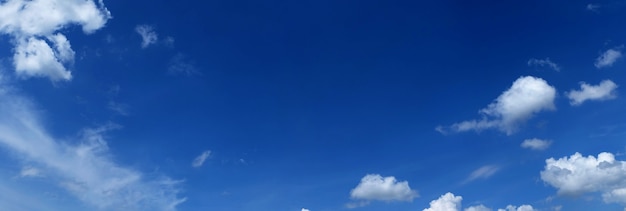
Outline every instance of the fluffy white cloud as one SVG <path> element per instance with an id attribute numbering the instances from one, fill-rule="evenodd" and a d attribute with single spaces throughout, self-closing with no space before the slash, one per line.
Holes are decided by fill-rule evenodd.
<path id="1" fill-rule="evenodd" d="M 472 172 L 466 180 L 466 182 L 472 181 L 478 179 L 485 179 L 490 177 L 496 173 L 499 169 L 499 167 L 494 165 L 487 165 L 479 168 Z"/>
<path id="2" fill-rule="evenodd" d="M 537 139 L 538 138 L 535 138 L 531 139 L 527 139 L 522 142 L 521 147 L 533 150 L 544 150 L 548 148 L 549 148 L 552 143 L 552 141 Z"/>
<path id="3" fill-rule="evenodd" d="M 498 211 L 535 211 L 535 210 L 532 206 L 528 205 L 523 205 L 519 207 L 513 206 L 514 205 L 509 205 L 504 209 L 498 209 Z"/>
<path id="4" fill-rule="evenodd" d="M 308 209 L 302 208 L 301 211 L 311 211 Z"/>
<path id="5" fill-rule="evenodd" d="M 193 160 L 192 165 L 192 166 L 197 168 L 202 166 L 207 158 L 210 156 L 211 152 L 210 150 L 207 150 L 203 152 Z"/>
<path id="6" fill-rule="evenodd" d="M 417 191 L 411 189 L 407 181 L 398 182 L 394 176 L 387 177 L 383 177 L 377 174 L 368 174 L 362 178 L 360 183 L 357 186 L 357 187 L 351 190 L 351 198 L 357 200 L 372 201 L 376 200 L 381 201 L 411 201 L 418 196 Z"/>
<path id="7" fill-rule="evenodd" d="M 423 210 L 424 211 L 457 211 L 461 210 L 461 205 L 462 197 L 460 196 L 456 196 L 449 192 L 437 199 L 430 202 L 430 207 Z"/>
<path id="8" fill-rule="evenodd" d="M 456 196 L 452 193 L 448 192 L 437 199 L 430 202 L 430 207 L 423 210 L 424 211 L 460 211 L 462 206 L 462 196 Z M 524 205 L 517 207 L 512 205 L 508 205 L 505 209 L 498 209 L 498 211 L 536 211 L 533 207 L 529 205 Z M 492 211 L 492 209 L 485 206 L 481 204 L 482 205 L 472 206 L 467 208 L 463 211 Z"/>
<path id="9" fill-rule="evenodd" d="M 618 87 L 614 82 L 610 80 L 603 80 L 597 85 L 592 85 L 582 82 L 581 83 L 581 90 L 573 90 L 567 93 L 567 96 L 570 100 L 570 105 L 580 105 L 586 101 L 591 100 L 605 100 L 617 98 L 616 97 L 615 91 Z"/>
<path id="10" fill-rule="evenodd" d="M 158 36 L 156 32 L 154 30 L 152 26 L 146 25 L 140 25 L 136 26 L 135 30 L 142 38 L 141 48 L 146 48 L 151 45 L 156 43 L 158 40 Z"/>
<path id="11" fill-rule="evenodd" d="M 515 132 L 521 124 L 525 123 L 529 119 L 535 114 L 542 111 L 555 109 L 554 102 L 556 94 L 556 89 L 549 85 L 544 79 L 528 76 L 518 78 L 512 85 L 512 86 L 485 108 L 478 112 L 483 115 L 483 119 L 465 121 L 453 124 L 448 129 L 454 132 L 463 132 L 472 130 L 476 131 L 480 131 L 485 129 L 496 128 L 509 135 Z M 444 133 L 448 132 L 442 127 L 437 127 L 436 130 Z"/>
<path id="12" fill-rule="evenodd" d="M 38 116 L 40 110 L 30 101 L 7 88 L 5 92 L 0 95 L 0 147 L 10 152 L 18 159 L 46 173 L 45 181 L 49 184 L 55 184 L 87 205 L 95 209 L 108 210 L 174 210 L 177 204 L 181 203 L 186 200 L 177 197 L 178 191 L 177 182 L 167 178 L 153 179 L 146 178 L 143 174 L 133 169 L 119 165 L 112 160 L 104 135 L 107 130 L 114 129 L 115 125 L 108 125 L 100 128 L 83 130 L 77 138 L 55 139 L 41 126 L 44 125 Z"/>
<path id="13" fill-rule="evenodd" d="M 15 47 L 13 61 L 17 74 L 23 77 L 47 77 L 54 81 L 71 79 L 71 72 L 65 66 L 73 61 L 74 53 L 69 42 L 64 35 L 56 32 L 69 25 L 75 24 L 80 25 L 85 33 L 91 33 L 98 29 L 102 28 L 109 18 L 110 14 L 101 1 L 97 2 L 90 0 L 8 0 L 0 3 L 0 33 L 12 36 Z"/>
<path id="14" fill-rule="evenodd" d="M 466 208 L 464 211 L 492 211 L 492 209 L 487 207 L 483 205 L 477 205 L 479 206 L 474 206 Z"/>
<path id="15" fill-rule="evenodd" d="M 610 67 L 622 57 L 621 46 L 606 51 L 599 56 L 594 63 L 595 67 L 599 69 L 602 68 Z"/>
<path id="16" fill-rule="evenodd" d="M 592 156 L 583 157 L 580 153 L 558 159 L 550 158 L 546 160 L 546 165 L 544 169 L 540 174 L 543 181 L 557 189 L 559 194 L 576 195 L 592 192 L 602 192 L 605 202 L 618 202 L 626 205 L 626 175 L 626 162 L 615 160 L 614 154 L 603 152 L 596 157 Z"/>
<path id="17" fill-rule="evenodd" d="M 528 66 L 532 66 L 547 67 L 556 71 L 560 71 L 560 66 L 552 61 L 551 62 L 550 58 L 542 59 L 538 59 L 535 58 L 531 59 L 527 62 Z"/>

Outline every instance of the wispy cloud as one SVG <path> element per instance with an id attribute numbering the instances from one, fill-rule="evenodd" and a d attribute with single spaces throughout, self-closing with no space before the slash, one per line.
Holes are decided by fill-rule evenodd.
<path id="1" fill-rule="evenodd" d="M 619 46 L 605 51 L 597 58 L 594 64 L 595 67 L 599 69 L 603 68 L 607 68 L 613 66 L 613 64 L 622 58 L 622 54 L 621 49 L 622 51 L 623 46 Z"/>
<path id="2" fill-rule="evenodd" d="M 468 177 L 465 181 L 465 182 L 469 182 L 473 181 L 477 179 L 486 179 L 492 176 L 501 169 L 497 166 L 493 165 L 485 165 L 487 166 L 483 166 L 473 171 Z"/>
<path id="3" fill-rule="evenodd" d="M 142 39 L 141 46 L 142 48 L 146 48 L 153 44 L 156 44 L 158 40 L 158 36 L 153 27 L 149 25 L 139 25 L 135 27 L 135 32 L 139 34 L 140 35 Z"/>
<path id="4" fill-rule="evenodd" d="M 191 61 L 182 54 L 178 53 L 180 54 L 175 55 L 170 61 L 170 63 L 168 69 L 169 73 L 178 75 L 180 74 L 188 76 L 195 75 L 199 75 L 200 73 L 196 67 L 193 61 Z"/>
<path id="5" fill-rule="evenodd" d="M 20 172 L 20 177 L 39 177 L 43 176 L 39 169 L 31 166 L 24 166 Z"/>
<path id="6" fill-rule="evenodd" d="M 434 129 L 443 134 L 451 132 L 480 131 L 492 128 L 496 128 L 509 135 L 517 131 L 518 127 L 532 117 L 533 115 L 542 111 L 555 109 L 554 102 L 556 95 L 556 89 L 549 85 L 544 79 L 529 76 L 519 78 L 513 82 L 512 86 L 485 108 L 478 111 L 483 117 L 479 119 L 465 121 L 453 124 L 449 127 L 438 126 Z"/>
<path id="7" fill-rule="evenodd" d="M 211 152 L 210 150 L 207 150 L 203 152 L 193 160 L 192 165 L 192 166 L 196 168 L 201 167 L 209 156 L 210 156 Z"/>
<path id="8" fill-rule="evenodd" d="M 104 133 L 118 127 L 111 124 L 92 129 L 84 129 L 76 138 L 67 138 L 62 141 L 50 135 L 43 127 L 44 123 L 39 119 L 38 110 L 33 102 L 11 90 L 0 94 L 0 146 L 8 150 L 23 162 L 31 164 L 30 168 L 37 168 L 36 172 L 28 169 L 24 170 L 24 175 L 35 175 L 42 171 L 46 173 L 45 179 L 58 186 L 89 206 L 96 209 L 117 210 L 174 210 L 176 206 L 186 200 L 178 197 L 177 181 L 166 178 L 150 179 L 138 171 L 118 164 L 112 160 Z"/>
<path id="9" fill-rule="evenodd" d="M 61 29 L 74 24 L 80 25 L 85 33 L 91 33 L 103 27 L 110 17 L 110 13 L 104 6 L 101 1 L 96 2 L 92 0 L 78 1 L 52 0 L 38 1 L 13 0 L 0 2 L 0 33 L 9 35 L 13 37 L 14 50 L 13 63 L 17 74 L 22 78 L 35 77 L 46 77 L 53 81 L 68 80 L 72 78 L 71 71 L 65 66 L 73 62 L 75 53 L 65 35 L 58 33 Z"/>
<path id="10" fill-rule="evenodd" d="M 550 60 L 550 58 L 540 59 L 532 58 L 527 62 L 528 66 L 549 67 L 547 68 L 549 68 L 556 71 L 560 71 L 561 67 L 557 64 Z"/>
<path id="11" fill-rule="evenodd" d="M 600 5 L 596 4 L 589 3 L 591 4 L 587 4 L 586 9 L 590 11 L 597 12 L 599 11 Z"/>
<path id="12" fill-rule="evenodd" d="M 591 85 L 581 81 L 580 86 L 581 86 L 580 90 L 572 90 L 566 94 L 570 100 L 570 104 L 576 106 L 580 105 L 586 101 L 592 100 L 599 101 L 613 99 L 617 97 L 616 93 L 617 85 L 613 81 L 609 80 L 604 80 L 597 85 Z"/>
<path id="13" fill-rule="evenodd" d="M 552 143 L 552 141 L 547 140 L 543 140 L 535 138 L 531 139 L 528 139 L 524 140 L 520 146 L 523 148 L 525 148 L 533 150 L 545 150 L 550 147 L 550 146 Z"/>

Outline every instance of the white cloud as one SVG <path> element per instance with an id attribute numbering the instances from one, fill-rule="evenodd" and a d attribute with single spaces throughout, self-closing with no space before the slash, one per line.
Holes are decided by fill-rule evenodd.
<path id="1" fill-rule="evenodd" d="M 311 211 L 308 209 L 302 208 L 301 211 Z"/>
<path id="2" fill-rule="evenodd" d="M 513 206 L 514 205 L 509 205 L 504 209 L 498 209 L 498 211 L 535 211 L 536 209 L 529 205 L 523 205 L 519 207 Z"/>
<path id="3" fill-rule="evenodd" d="M 601 54 L 596 60 L 594 64 L 595 67 L 599 69 L 601 68 L 605 68 L 610 67 L 622 57 L 621 47 L 622 46 L 611 49 L 610 49 Z"/>
<path id="4" fill-rule="evenodd" d="M 544 169 L 540 174 L 543 181 L 557 189 L 559 194 L 572 195 L 579 195 L 584 193 L 599 192 L 603 194 L 603 198 L 605 202 L 617 202 L 626 205 L 626 175 L 626 162 L 617 160 L 612 153 L 602 152 L 596 157 L 592 156 L 584 157 L 579 153 L 558 159 L 550 158 L 546 160 L 546 165 Z"/>
<path id="5" fill-rule="evenodd" d="M 136 26 L 135 30 L 142 38 L 141 48 L 146 48 L 151 45 L 156 43 L 158 40 L 158 36 L 156 32 L 154 30 L 152 26 L 146 25 L 140 25 Z"/>
<path id="6" fill-rule="evenodd" d="M 108 105 L 107 106 L 108 109 L 115 112 L 120 115 L 125 116 L 129 115 L 130 114 L 128 110 L 129 110 L 129 106 L 126 104 L 120 103 L 113 101 L 109 101 Z"/>
<path id="7" fill-rule="evenodd" d="M 407 181 L 398 182 L 394 176 L 386 177 L 376 174 L 368 174 L 362 178 L 357 187 L 351 190 L 351 198 L 356 200 L 371 201 L 377 200 L 378 201 L 411 201 L 418 196 L 417 191 L 411 189 Z"/>
<path id="8" fill-rule="evenodd" d="M 100 0 L 97 4 L 92 0 L 7 0 L 0 3 L 0 33 L 12 36 L 15 47 L 13 61 L 17 74 L 23 77 L 47 77 L 54 81 L 71 79 L 71 72 L 65 66 L 73 61 L 74 53 L 69 42 L 64 35 L 56 32 L 70 25 L 80 25 L 85 33 L 91 33 L 103 27 L 111 15 Z"/>
<path id="9" fill-rule="evenodd" d="M 20 177 L 39 177 L 43 176 L 39 169 L 31 166 L 26 166 L 28 167 L 23 167 L 21 171 L 20 172 Z"/>
<path id="10" fill-rule="evenodd" d="M 544 150 L 550 147 L 552 141 L 537 139 L 538 138 L 535 138 L 531 139 L 527 139 L 522 142 L 521 147 L 533 150 Z"/>
<path id="11" fill-rule="evenodd" d="M 177 204 L 181 203 L 186 200 L 178 198 L 177 182 L 167 178 L 155 179 L 150 179 L 136 170 L 119 165 L 112 160 L 104 135 L 107 130 L 114 129 L 115 125 L 109 125 L 94 129 L 84 129 L 77 138 L 66 138 L 62 141 L 51 136 L 43 127 L 44 123 L 40 119 L 38 115 L 40 111 L 32 102 L 14 92 L 8 91 L 0 95 L 0 146 L 24 162 L 31 164 L 33 168 L 40 169 L 47 173 L 45 178 L 51 184 L 55 184 L 87 205 L 95 209 L 112 210 L 174 210 Z"/>
<path id="12" fill-rule="evenodd" d="M 472 172 L 466 180 L 466 182 L 472 181 L 478 179 L 486 179 L 490 177 L 496 173 L 499 169 L 499 167 L 492 165 L 487 165 L 479 168 Z"/>
<path id="13" fill-rule="evenodd" d="M 581 90 L 573 90 L 567 93 L 567 96 L 570 100 L 570 105 L 580 105 L 586 101 L 591 100 L 601 101 L 602 100 L 607 100 L 616 98 L 615 90 L 619 87 L 613 81 L 609 80 L 603 80 L 600 84 L 596 85 L 591 85 L 581 81 Z"/>
<path id="14" fill-rule="evenodd" d="M 456 196 L 449 192 L 437 199 L 430 202 L 430 207 L 423 210 L 424 211 L 457 211 L 461 210 L 461 205 L 462 197 L 460 196 Z"/>
<path id="15" fill-rule="evenodd" d="M 487 207 L 483 205 L 477 205 L 479 206 L 474 206 L 466 208 L 464 211 L 492 211 L 492 209 Z"/>
<path id="16" fill-rule="evenodd" d="M 547 67 L 556 71 L 560 71 L 560 69 L 561 69 L 559 65 L 550 60 L 550 58 L 543 59 L 539 59 L 533 58 L 527 62 L 528 66 L 532 66 Z"/>
<path id="17" fill-rule="evenodd" d="M 437 199 L 430 202 L 430 207 L 423 210 L 424 211 L 460 211 L 462 206 L 462 196 L 456 196 L 452 193 L 448 192 Z M 517 207 L 512 205 L 508 205 L 505 209 L 498 209 L 498 211 L 536 211 L 533 207 L 529 205 L 524 205 Z M 492 209 L 485 206 L 481 204 L 482 205 L 472 206 L 467 208 L 463 211 L 492 211 Z"/>
<path id="18" fill-rule="evenodd" d="M 197 168 L 202 166 L 207 158 L 210 156 L 211 152 L 210 150 L 207 150 L 203 152 L 193 160 L 192 165 L 192 166 Z"/>
<path id="19" fill-rule="evenodd" d="M 535 114 L 542 111 L 555 109 L 554 101 L 556 94 L 555 88 L 551 86 L 543 79 L 530 76 L 525 76 L 517 79 L 508 90 L 505 91 L 486 108 L 480 110 L 479 113 L 483 115 L 483 119 L 465 121 L 453 124 L 448 129 L 454 132 L 463 132 L 472 130 L 479 131 L 492 128 L 496 128 L 509 135 L 515 132 L 521 124 L 525 123 L 529 119 Z M 442 127 L 435 128 L 441 132 L 448 132 Z"/>

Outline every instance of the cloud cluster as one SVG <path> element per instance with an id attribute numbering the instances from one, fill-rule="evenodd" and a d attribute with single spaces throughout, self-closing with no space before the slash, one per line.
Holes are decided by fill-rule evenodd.
<path id="1" fill-rule="evenodd" d="M 610 49 L 602 53 L 596 60 L 594 64 L 595 67 L 599 69 L 604 68 L 611 67 L 616 62 L 623 56 L 621 50 L 622 46 L 621 46 L 611 49 Z"/>
<path id="2" fill-rule="evenodd" d="M 23 78 L 32 77 L 46 77 L 53 81 L 68 80 L 72 78 L 71 71 L 67 69 L 65 65 L 73 63 L 75 53 L 65 35 L 57 32 L 61 29 L 74 24 L 80 25 L 85 33 L 91 33 L 103 27 L 111 15 L 101 1 L 97 2 L 90 0 L 8 0 L 0 2 L 0 33 L 9 35 L 13 38 L 14 50 L 13 62 L 17 75 Z"/>
<path id="3" fill-rule="evenodd" d="M 552 141 L 547 140 L 543 140 L 535 138 L 531 139 L 528 139 L 524 140 L 520 146 L 523 148 L 540 151 L 541 150 L 545 150 L 550 147 L 550 146 L 552 143 Z"/>
<path id="4" fill-rule="evenodd" d="M 347 206 L 352 207 L 366 206 L 371 201 L 384 201 L 388 202 L 395 201 L 410 201 L 419 196 L 417 191 L 411 189 L 407 181 L 398 182 L 394 176 L 385 177 L 376 174 L 368 174 L 362 178 L 360 183 L 353 189 L 351 191 L 350 195 L 353 200 L 361 200 L 361 203 L 352 203 Z"/>
<path id="5" fill-rule="evenodd" d="M 492 128 L 496 128 L 509 135 L 515 132 L 518 128 L 535 114 L 543 111 L 555 109 L 554 102 L 556 95 L 556 89 L 550 85 L 543 79 L 529 76 L 519 78 L 513 82 L 512 86 L 485 108 L 478 111 L 483 117 L 477 120 L 472 120 L 456 123 L 446 129 L 438 126 L 437 130 L 444 133 L 448 131 L 457 132 L 463 132 L 472 130 L 479 131 Z"/>
<path id="6" fill-rule="evenodd" d="M 601 192 L 605 203 L 614 202 L 626 205 L 626 161 L 615 160 L 615 156 L 611 153 L 603 152 L 596 157 L 592 156 L 583 157 L 580 153 L 576 153 L 570 156 L 557 159 L 551 158 L 547 159 L 544 169 L 540 174 L 543 181 L 557 189 L 559 194 L 564 195 L 579 195 L 584 193 L 597 192 Z"/>
<path id="7" fill-rule="evenodd" d="M 178 198 L 177 181 L 166 178 L 156 179 L 148 179 L 141 173 L 133 169 L 119 165 L 111 159 L 104 133 L 118 126 L 108 125 L 99 128 L 83 130 L 76 138 L 62 141 L 51 136 L 42 126 L 43 124 L 38 115 L 38 110 L 31 101 L 11 91 L 6 91 L 0 95 L 0 147 L 9 151 L 22 161 L 30 164 L 21 171 L 21 176 L 30 176 L 45 175 L 45 179 L 51 183 L 57 185 L 86 204 L 97 209 L 112 210 L 174 210 L 177 204 L 182 203 L 185 199 Z M 4 90 L 12 90 L 8 88 Z"/>
<path id="8" fill-rule="evenodd" d="M 602 100 L 607 100 L 616 98 L 616 90 L 618 86 L 613 81 L 609 80 L 604 80 L 599 84 L 594 86 L 583 82 L 580 83 L 581 89 L 579 90 L 573 90 L 567 93 L 567 96 L 570 100 L 570 104 L 575 106 L 580 105 L 586 101 L 591 100 L 601 101 Z"/>
<path id="9" fill-rule="evenodd" d="M 424 211 L 458 211 L 462 210 L 462 196 L 456 196 L 452 193 L 449 192 L 430 202 L 430 207 L 423 210 Z M 504 209 L 498 209 L 498 211 L 536 211 L 531 205 L 523 205 L 519 207 L 511 205 L 509 205 Z M 481 204 L 482 205 L 472 206 L 464 209 L 464 211 L 492 211 L 492 209 L 485 206 Z"/>

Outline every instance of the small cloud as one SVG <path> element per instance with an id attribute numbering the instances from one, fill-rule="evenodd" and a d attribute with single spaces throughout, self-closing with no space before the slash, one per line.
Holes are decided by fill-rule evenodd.
<path id="1" fill-rule="evenodd" d="M 590 11 L 597 12 L 598 12 L 598 10 L 600 7 L 601 6 L 597 4 L 593 4 L 589 3 L 591 4 L 587 4 L 586 9 Z"/>
<path id="2" fill-rule="evenodd" d="M 146 25 L 140 25 L 136 26 L 135 31 L 141 36 L 142 40 L 141 46 L 142 48 L 146 48 L 151 45 L 157 43 L 158 37 L 157 33 L 154 30 L 152 26 Z"/>
<path id="3" fill-rule="evenodd" d="M 498 166 L 492 165 L 487 165 L 479 168 L 472 172 L 466 180 L 465 182 L 469 182 L 478 179 L 486 179 L 494 175 L 500 169 Z"/>
<path id="4" fill-rule="evenodd" d="M 350 197 L 354 200 L 360 200 L 357 202 L 350 203 L 346 206 L 354 208 L 367 205 L 371 201 L 384 201 L 388 202 L 395 201 L 410 201 L 419 196 L 417 191 L 411 189 L 407 181 L 400 182 L 396 180 L 396 178 L 392 176 L 388 177 L 383 177 L 377 174 L 368 174 L 362 178 L 360 183 L 350 192 Z"/>
<path id="5" fill-rule="evenodd" d="M 174 47 L 175 39 L 173 37 L 169 36 L 167 37 L 163 40 L 163 43 L 168 47 L 172 48 Z"/>
<path id="6" fill-rule="evenodd" d="M 20 172 L 20 177 L 42 177 L 43 175 L 39 169 L 31 166 L 27 166 L 29 167 L 23 167 L 21 171 Z"/>
<path id="7" fill-rule="evenodd" d="M 302 207 L 301 211 L 311 211 L 309 209 L 303 208 Z"/>
<path id="8" fill-rule="evenodd" d="M 609 80 L 604 80 L 599 84 L 594 86 L 583 82 L 580 83 L 581 89 L 579 90 L 573 90 L 567 93 L 566 92 L 567 96 L 570 100 L 570 104 L 574 106 L 580 105 L 586 101 L 591 100 L 599 101 L 612 99 L 616 98 L 616 90 L 618 86 L 613 81 Z"/>
<path id="9" fill-rule="evenodd" d="M 358 202 L 351 202 L 346 204 L 346 208 L 351 209 L 362 207 L 364 207 L 370 204 L 370 201 L 360 201 Z"/>
<path id="10" fill-rule="evenodd" d="M 178 75 L 179 74 L 190 76 L 192 75 L 196 75 L 200 74 L 200 73 L 192 62 L 185 58 L 185 56 L 179 53 L 171 59 L 170 64 L 168 69 L 169 73 Z"/>
<path id="11" fill-rule="evenodd" d="M 552 143 L 552 141 L 537 139 L 538 138 L 535 138 L 531 139 L 527 139 L 522 142 L 521 147 L 524 148 L 540 151 L 541 150 L 545 150 L 550 147 L 550 146 Z"/>
<path id="12" fill-rule="evenodd" d="M 610 67 L 622 57 L 622 53 L 621 51 L 623 47 L 624 46 L 620 46 L 612 49 L 610 49 L 602 53 L 596 60 L 594 64 L 595 67 L 599 69 L 603 68 L 607 68 Z"/>
<path id="13" fill-rule="evenodd" d="M 197 168 L 202 166 L 207 158 L 210 156 L 211 152 L 210 150 L 207 150 L 203 152 L 193 160 L 192 165 L 193 167 Z"/>
<path id="14" fill-rule="evenodd" d="M 492 209 L 485 206 L 481 204 L 482 205 L 472 206 L 467 208 L 463 211 L 492 211 Z"/>
<path id="15" fill-rule="evenodd" d="M 536 114 L 542 111 L 555 110 L 554 100 L 556 96 L 556 89 L 550 85 L 543 79 L 530 76 L 521 77 L 514 81 L 510 88 L 504 92 L 490 104 L 485 108 L 479 111 L 483 118 L 471 120 L 456 123 L 448 127 L 437 127 L 436 130 L 443 134 L 450 132 L 464 132 L 473 130 L 478 132 L 487 129 L 496 128 L 508 135 L 510 135 L 517 131 L 518 127 L 523 124 Z"/>
<path id="16" fill-rule="evenodd" d="M 547 67 L 556 71 L 560 71 L 561 67 L 557 64 L 551 61 L 550 58 L 540 59 L 532 58 L 527 62 L 528 66 L 534 66 L 543 67 Z"/>

